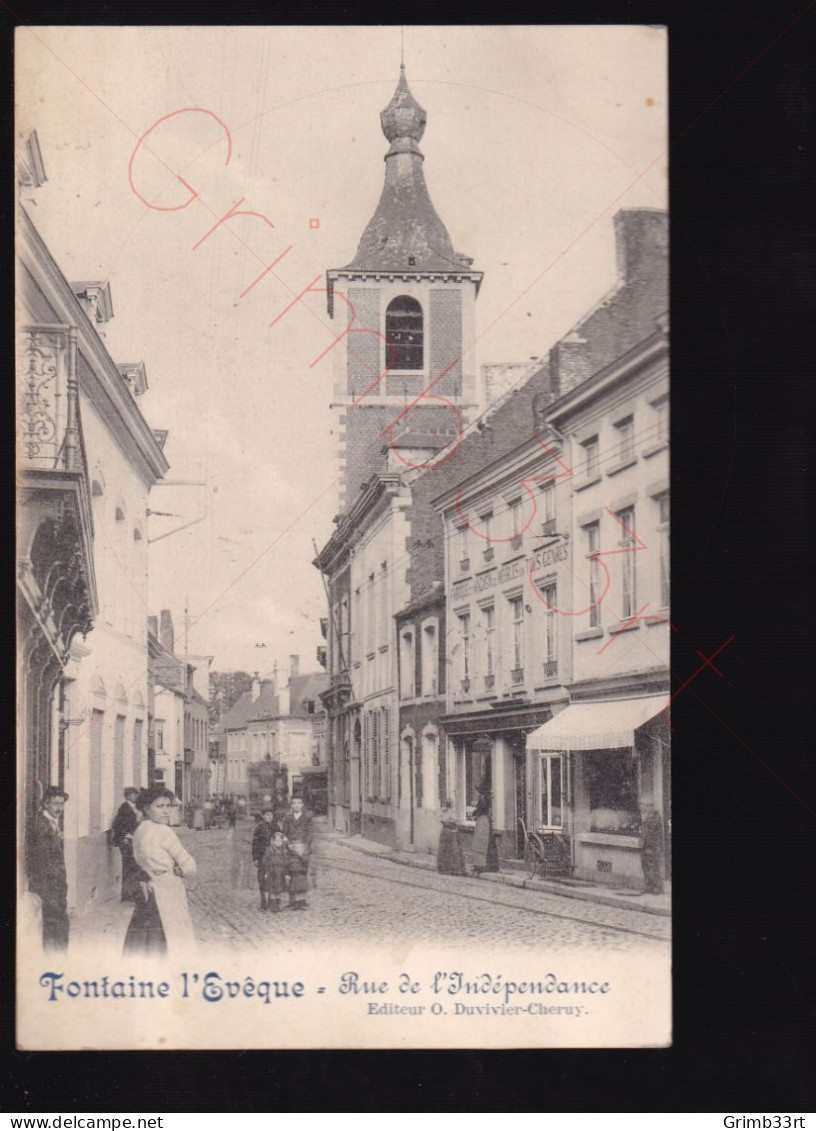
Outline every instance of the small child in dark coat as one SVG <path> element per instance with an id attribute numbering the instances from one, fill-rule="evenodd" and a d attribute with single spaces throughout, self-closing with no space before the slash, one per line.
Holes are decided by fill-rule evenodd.
<path id="1" fill-rule="evenodd" d="M 280 897 L 286 889 L 287 863 L 287 855 L 286 840 L 282 832 L 278 829 L 274 833 L 264 853 L 259 869 L 259 880 L 267 898 L 267 910 L 274 913 L 280 912 Z"/>

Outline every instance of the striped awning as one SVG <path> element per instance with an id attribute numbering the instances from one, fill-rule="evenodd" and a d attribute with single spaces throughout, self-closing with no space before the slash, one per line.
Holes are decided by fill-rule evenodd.
<path id="1" fill-rule="evenodd" d="M 527 750 L 550 751 L 573 750 L 579 751 L 626 748 L 634 745 L 634 731 L 669 706 L 669 695 L 664 695 L 586 703 L 574 703 L 526 736 Z"/>

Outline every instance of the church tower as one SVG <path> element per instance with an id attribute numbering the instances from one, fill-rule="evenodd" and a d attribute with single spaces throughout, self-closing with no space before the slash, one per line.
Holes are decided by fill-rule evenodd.
<path id="1" fill-rule="evenodd" d="M 382 450 L 401 436 L 436 437 L 435 447 L 454 439 L 476 414 L 480 400 L 472 345 L 475 338 L 474 307 L 483 274 L 471 269 L 473 260 L 455 251 L 449 235 L 432 202 L 426 186 L 419 143 L 425 131 L 427 116 L 409 90 L 403 63 L 395 94 L 381 115 L 381 127 L 390 147 L 385 156 L 385 182 L 378 206 L 363 234 L 355 256 L 347 266 L 327 271 L 328 309 L 338 336 L 351 327 L 334 348 L 334 381 L 333 416 L 339 442 L 340 510 L 354 502 L 362 484 L 387 462 Z"/>

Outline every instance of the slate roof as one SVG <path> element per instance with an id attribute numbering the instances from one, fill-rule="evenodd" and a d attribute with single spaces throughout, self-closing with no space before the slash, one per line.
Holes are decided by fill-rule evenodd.
<path id="1" fill-rule="evenodd" d="M 402 273 L 469 272 L 473 260 L 456 253 L 447 230 L 434 208 L 424 179 L 423 158 L 417 144 L 424 131 L 427 116 L 411 94 L 402 66 L 399 82 L 391 101 L 381 115 L 382 129 L 391 146 L 386 156 L 385 182 L 377 209 L 364 232 L 353 260 L 342 271 L 398 271 Z"/>
<path id="2" fill-rule="evenodd" d="M 263 718 L 281 717 L 279 694 L 275 693 L 273 680 L 262 680 L 258 697 L 253 703 L 251 690 L 244 692 L 229 711 L 223 716 L 218 727 L 220 733 L 236 729 L 242 729 L 253 721 Z M 316 711 L 321 710 L 319 695 L 329 687 L 329 677 L 326 672 L 305 674 L 294 677 L 291 682 L 290 693 L 290 715 L 296 717 L 309 717 L 304 704 L 309 700 L 314 702 Z"/>

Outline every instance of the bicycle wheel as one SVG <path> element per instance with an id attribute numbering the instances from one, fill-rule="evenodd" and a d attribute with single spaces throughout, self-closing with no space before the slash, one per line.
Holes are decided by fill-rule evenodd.
<path id="1" fill-rule="evenodd" d="M 533 839 L 529 838 L 525 846 L 525 850 L 524 859 L 529 878 L 534 878 L 540 867 L 542 859 L 540 849 Z"/>

